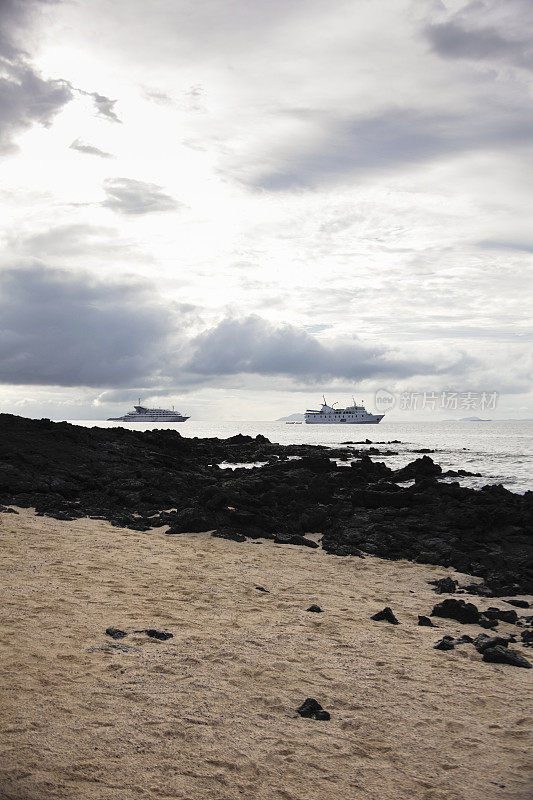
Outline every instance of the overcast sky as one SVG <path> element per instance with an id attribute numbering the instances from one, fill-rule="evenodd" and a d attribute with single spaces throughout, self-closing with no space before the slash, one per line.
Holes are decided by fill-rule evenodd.
<path id="1" fill-rule="evenodd" d="M 0 408 L 13 413 L 56 418 L 103 418 L 125 412 L 140 394 L 146 404 L 175 405 L 195 418 L 270 419 L 314 406 L 323 392 L 342 403 L 354 393 L 373 411 L 374 392 L 500 392 L 499 406 L 493 417 L 533 417 L 531 303 L 533 228 L 531 223 L 533 20 L 532 0 L 27 0 L 0 0 Z M 397 408 L 390 417 L 407 420 L 425 415 Z"/>

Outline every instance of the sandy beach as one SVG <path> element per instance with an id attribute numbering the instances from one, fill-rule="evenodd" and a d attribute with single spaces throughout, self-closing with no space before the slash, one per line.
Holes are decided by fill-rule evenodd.
<path id="1" fill-rule="evenodd" d="M 531 670 L 485 663 L 471 644 L 447 653 L 432 648 L 441 635 L 480 634 L 480 627 L 437 618 L 438 630 L 417 626 L 417 614 L 428 614 L 439 599 L 427 581 L 446 575 L 468 579 L 450 569 L 375 558 L 337 557 L 321 551 L 264 541 L 237 543 L 198 533 L 167 537 L 162 529 L 140 533 L 95 520 L 57 521 L 22 509 L 18 515 L 1 513 L 2 567 L 1 669 L 3 754 L 0 766 L 0 797 L 6 800 L 178 798 L 182 800 L 315 800 L 349 798 L 365 800 L 492 800 L 526 800 L 531 790 Z M 329 722 L 301 718 L 294 712 L 306 697 L 314 697 L 332 714 Z M 401 625 L 373 622 L 369 616 L 390 604 Z M 170 631 L 174 637 L 164 642 L 133 631 L 149 628 Z M 109 625 L 131 632 L 119 642 L 104 634 Z M 471 599 L 481 608 L 490 605 L 509 608 L 502 600 Z M 321 615 L 305 611 L 313 602 L 325 609 Z M 501 623 L 498 632 L 518 630 Z M 513 645 L 527 658 L 532 651 Z"/>

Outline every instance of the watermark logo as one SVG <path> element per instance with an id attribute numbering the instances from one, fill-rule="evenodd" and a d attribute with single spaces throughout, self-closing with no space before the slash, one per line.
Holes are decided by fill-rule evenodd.
<path id="1" fill-rule="evenodd" d="M 492 391 L 446 391 L 402 392 L 395 394 L 381 388 L 375 394 L 375 404 L 377 411 L 386 412 L 397 406 L 398 410 L 411 411 L 453 411 L 457 410 L 464 411 L 487 411 L 496 409 L 499 396 L 498 392 Z"/>
<path id="2" fill-rule="evenodd" d="M 395 406 L 396 402 L 395 395 L 387 390 L 383 389 L 376 390 L 375 399 L 375 405 L 376 409 L 380 412 L 385 412 L 390 410 Z"/>

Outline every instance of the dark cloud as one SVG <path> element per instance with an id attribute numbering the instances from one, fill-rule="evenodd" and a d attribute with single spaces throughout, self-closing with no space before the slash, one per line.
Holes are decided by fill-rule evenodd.
<path id="1" fill-rule="evenodd" d="M 5 58 L 14 60 L 28 55 L 24 50 L 20 43 L 24 36 L 25 31 L 31 23 L 32 19 L 48 6 L 56 5 L 60 0 L 0 0 L 0 54 Z"/>
<path id="2" fill-rule="evenodd" d="M 518 66 L 533 70 L 533 47 L 530 39 L 522 38 L 515 39 L 507 38 L 496 28 L 484 27 L 468 29 L 458 23 L 452 21 L 428 26 L 425 31 L 434 51 L 444 58 L 455 59 L 483 60 L 506 59 Z"/>
<path id="3" fill-rule="evenodd" d="M 163 306 L 149 285 L 138 282 L 118 281 L 114 283 L 95 280 L 86 275 L 38 266 L 7 270 L 0 274 L 0 377 L 2 383 L 72 386 L 114 387 L 150 384 L 169 363 L 169 347 L 177 349 L 176 341 L 172 341 L 169 332 L 176 330 L 185 311 L 168 305 Z"/>
<path id="4" fill-rule="evenodd" d="M 424 28 L 424 33 L 431 45 L 434 52 L 446 59 L 462 59 L 484 63 L 491 68 L 497 68 L 499 64 L 529 69 L 533 69 L 533 45 L 530 33 L 533 22 L 533 4 L 529 0 L 483 0 L 474 0 L 465 4 L 454 12 L 447 14 L 445 19 L 437 23 L 434 19 Z"/>
<path id="5" fill-rule="evenodd" d="M 248 180 L 254 186 L 271 190 L 311 188 L 322 183 L 340 182 L 367 173 L 401 168 L 413 164 L 420 164 L 457 153 L 519 145 L 530 141 L 533 134 L 533 119 L 529 108 L 488 102 L 466 113 L 438 112 L 392 108 L 370 117 L 341 118 L 331 119 L 316 115 L 316 134 L 314 143 L 306 147 L 299 142 L 298 150 L 291 149 L 281 155 L 270 169 Z"/>
<path id="6" fill-rule="evenodd" d="M 0 42 L 0 135 L 0 153 L 8 153 L 16 149 L 15 136 L 37 123 L 46 126 L 50 124 L 54 117 L 73 97 L 72 89 L 67 82 L 60 80 L 48 80 L 41 77 L 24 58 L 23 54 L 5 36 Z M 6 8 L 1 5 L 2 14 Z"/>
<path id="7" fill-rule="evenodd" d="M 13 137 L 36 123 L 48 125 L 59 110 L 72 99 L 72 90 L 67 82 L 59 80 L 47 80 L 42 78 L 27 61 L 28 55 L 19 43 L 26 28 L 41 8 L 53 4 L 54 0 L 0 0 L 0 107 L 0 152 L 8 152 L 15 148 Z"/>
<path id="8" fill-rule="evenodd" d="M 98 93 L 75 89 L 68 81 L 45 79 L 37 72 L 28 60 L 29 55 L 19 44 L 25 30 L 43 7 L 56 4 L 57 0 L 0 0 L 0 109 L 0 153 L 9 153 L 16 149 L 15 136 L 37 123 L 48 127 L 54 117 L 73 97 L 75 91 L 91 97 L 99 115 L 115 122 L 121 122 L 114 109 L 116 101 Z M 71 146 L 85 153 L 107 157 L 111 156 L 78 141 Z"/>
<path id="9" fill-rule="evenodd" d="M 454 364 L 440 371 L 431 363 L 397 357 L 383 347 L 368 347 L 355 338 L 347 342 L 322 342 L 305 331 L 289 325 L 275 326 L 256 316 L 239 319 L 225 319 L 213 328 L 191 338 L 189 334 L 192 324 L 198 324 L 197 311 L 192 305 L 163 303 L 150 284 L 124 280 L 113 282 L 97 280 L 86 274 L 34 265 L 23 269 L 10 269 L 0 273 L 0 382 L 16 384 L 86 386 L 116 389 L 136 387 L 195 386 L 236 375 L 280 376 L 311 384 L 337 378 L 353 380 L 375 377 L 399 378 L 450 371 L 457 374 L 472 365 L 466 358 L 458 358 Z"/>
<path id="10" fill-rule="evenodd" d="M 78 138 L 70 144 L 70 149 L 73 149 L 85 154 L 92 155 L 107 159 L 114 158 L 111 154 L 103 151 L 96 147 L 89 144 L 85 143 L 80 139 Z"/>
<path id="11" fill-rule="evenodd" d="M 434 366 L 420 361 L 395 359 L 385 347 L 368 347 L 355 338 L 349 342 L 322 342 L 303 330 L 290 325 L 275 326 L 256 316 L 250 316 L 242 320 L 228 319 L 222 321 L 218 326 L 199 335 L 192 342 L 192 355 L 184 367 L 185 371 L 202 375 L 216 376 L 249 373 L 264 375 L 286 375 L 310 382 L 339 378 L 358 380 L 373 377 L 403 377 L 437 372 Z"/>
<path id="12" fill-rule="evenodd" d="M 184 205 L 163 192 L 161 187 L 157 185 L 127 178 L 106 179 L 104 186 L 107 198 L 102 205 L 115 211 L 127 215 L 142 215 L 152 213 L 173 211 Z"/>
<path id="13" fill-rule="evenodd" d="M 91 97 L 99 114 L 115 122 L 121 122 L 113 108 L 117 101 L 95 92 L 88 92 L 76 89 L 67 81 L 59 79 L 46 79 L 33 67 L 29 59 L 30 55 L 20 43 L 27 38 L 25 34 L 46 7 L 57 5 L 60 0 L 0 0 L 0 155 L 16 150 L 15 140 L 17 135 L 35 124 L 50 125 L 56 115 L 74 96 L 75 91 Z M 90 146 L 81 144 L 77 149 L 94 155 L 109 156 L 96 148 L 89 150 Z"/>

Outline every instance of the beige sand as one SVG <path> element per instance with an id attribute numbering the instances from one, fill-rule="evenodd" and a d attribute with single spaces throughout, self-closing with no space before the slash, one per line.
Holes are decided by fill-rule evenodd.
<path id="1" fill-rule="evenodd" d="M 528 761 L 532 716 L 527 694 L 533 671 L 484 663 L 470 644 L 448 653 L 431 649 L 441 634 L 479 633 L 478 628 L 440 620 L 440 631 L 417 627 L 417 613 L 428 613 L 437 599 L 426 581 L 454 571 L 402 562 L 329 556 L 321 550 L 275 545 L 270 542 L 238 544 L 201 534 L 167 537 L 160 531 L 137 533 L 92 520 L 60 522 L 21 511 L 20 516 L 1 514 L 3 587 L 1 612 L 3 751 L 0 767 L 0 797 L 19 800 L 177 798 L 185 800 L 339 800 L 343 798 L 382 800 L 484 800 L 528 797 Z M 166 628 L 175 634 L 167 643 L 134 634 L 122 640 L 133 652 L 89 650 L 113 642 L 103 633 L 110 624 L 129 630 L 149 627 Z M 308 695 L 316 698 L 333 714 L 330 722 L 301 719 L 293 711 Z M 403 623 L 396 627 L 368 619 L 388 603 Z M 311 602 L 323 606 L 324 614 L 305 613 Z M 269 595 L 255 590 L 257 584 L 270 589 Z"/>

